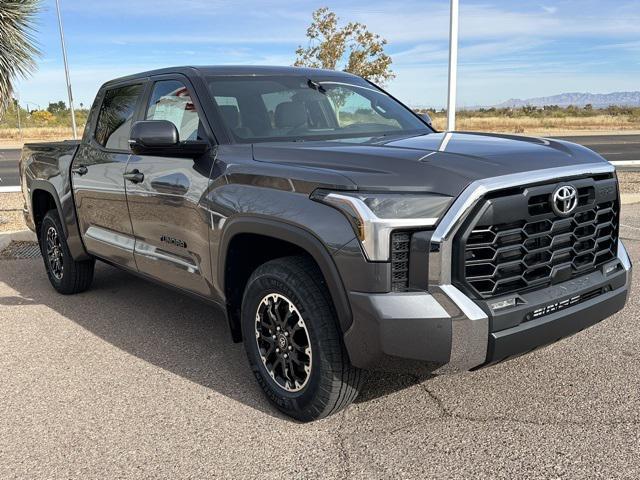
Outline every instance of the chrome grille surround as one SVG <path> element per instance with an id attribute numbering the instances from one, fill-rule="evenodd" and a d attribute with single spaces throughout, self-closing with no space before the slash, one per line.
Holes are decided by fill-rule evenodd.
<path id="1" fill-rule="evenodd" d="M 482 308 L 452 284 L 452 266 L 453 240 L 465 220 L 485 195 L 504 189 L 561 180 L 579 176 L 586 177 L 601 174 L 611 174 L 616 171 L 611 164 L 603 161 L 576 165 L 524 172 L 477 180 L 471 183 L 454 202 L 440 221 L 432 236 L 429 257 L 429 291 L 452 312 L 451 317 L 452 326 L 450 362 L 439 370 L 439 373 L 468 370 L 482 364 L 486 360 L 489 329 L 489 318 Z M 625 249 L 620 245 L 617 257 L 625 256 Z M 630 271 L 630 266 L 625 268 Z"/>

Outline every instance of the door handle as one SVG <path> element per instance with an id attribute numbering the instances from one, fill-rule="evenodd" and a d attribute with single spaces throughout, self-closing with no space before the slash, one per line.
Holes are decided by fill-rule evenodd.
<path id="1" fill-rule="evenodd" d="M 138 171 L 140 170 L 136 169 L 132 170 L 134 171 L 124 173 L 124 177 L 125 179 L 135 184 L 140 183 L 144 181 L 144 174 Z"/>
<path id="2" fill-rule="evenodd" d="M 75 174 L 82 176 L 88 173 L 88 169 L 86 166 L 82 165 L 81 166 L 73 168 L 71 170 L 72 173 Z"/>

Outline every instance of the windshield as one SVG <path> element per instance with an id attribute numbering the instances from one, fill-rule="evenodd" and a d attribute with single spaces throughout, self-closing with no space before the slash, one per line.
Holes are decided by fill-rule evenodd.
<path id="1" fill-rule="evenodd" d="M 431 133 L 430 129 L 412 112 L 380 90 L 363 80 L 347 78 L 313 79 L 292 75 L 288 76 L 251 76 L 215 77 L 209 78 L 210 91 L 225 124 L 237 142 L 250 143 L 273 141 L 328 140 L 343 138 L 372 137 Z"/>

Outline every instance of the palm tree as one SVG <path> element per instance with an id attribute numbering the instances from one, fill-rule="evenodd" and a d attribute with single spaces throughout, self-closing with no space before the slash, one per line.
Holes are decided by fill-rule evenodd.
<path id="1" fill-rule="evenodd" d="M 36 69 L 35 59 L 40 53 L 34 38 L 34 18 L 40 7 L 40 0 L 0 0 L 0 113 L 9 105 L 13 92 L 13 84 L 18 77 L 27 77 Z"/>

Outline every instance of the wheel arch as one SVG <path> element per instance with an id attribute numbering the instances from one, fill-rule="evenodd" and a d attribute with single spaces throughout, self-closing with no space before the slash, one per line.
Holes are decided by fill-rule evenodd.
<path id="1" fill-rule="evenodd" d="M 53 185 L 48 182 L 35 180 L 31 184 L 31 210 L 33 217 L 33 221 L 36 228 L 36 234 L 39 234 L 39 227 L 47 212 L 52 209 L 56 209 L 62 220 L 62 208 L 58 194 Z M 64 220 L 62 224 L 64 236 L 68 236 L 68 230 Z"/>
<path id="2" fill-rule="evenodd" d="M 86 251 L 79 233 L 75 204 L 70 191 L 63 193 L 63 199 L 60 198 L 60 194 L 54 185 L 50 182 L 44 180 L 34 179 L 29 184 L 31 214 L 37 235 L 39 235 L 39 225 L 46 214 L 53 206 L 57 211 L 60 218 L 63 230 L 71 254 L 75 261 L 88 260 L 91 256 Z M 49 208 L 43 212 L 44 207 Z"/>
<path id="3" fill-rule="evenodd" d="M 234 341 L 241 341 L 238 293 L 229 295 L 231 285 L 229 281 L 239 281 L 228 274 L 232 268 L 229 264 L 234 255 L 233 245 L 237 245 L 238 239 L 262 237 L 273 242 L 283 242 L 293 247 L 293 253 L 303 253 L 309 256 L 318 266 L 323 276 L 338 318 L 339 327 L 343 333 L 347 331 L 352 322 L 352 315 L 346 292 L 341 278 L 332 256 L 320 239 L 304 228 L 281 221 L 261 217 L 244 215 L 231 219 L 226 223 L 220 244 L 218 261 L 217 282 L 225 296 L 225 301 L 228 321 Z M 243 292 L 246 281 L 255 268 L 250 271 L 240 272 L 240 280 Z M 272 256 L 267 255 L 267 260 L 282 256 L 279 251 L 274 251 Z"/>

